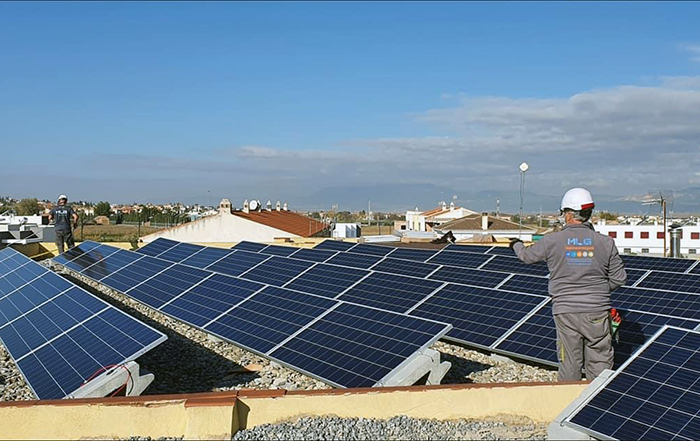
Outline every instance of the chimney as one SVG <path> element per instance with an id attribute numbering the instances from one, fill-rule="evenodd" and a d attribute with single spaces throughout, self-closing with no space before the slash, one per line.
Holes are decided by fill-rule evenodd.
<path id="1" fill-rule="evenodd" d="M 447 207 L 446 203 L 447 202 L 443 201 L 441 203 L 442 210 L 445 210 Z"/>
<path id="2" fill-rule="evenodd" d="M 249 201 L 246 199 L 243 204 L 243 212 L 245 213 L 249 213 Z"/>
<path id="3" fill-rule="evenodd" d="M 286 201 L 283 205 L 283 210 L 285 211 L 289 211 L 288 204 Z"/>
<path id="4" fill-rule="evenodd" d="M 267 210 L 270 211 L 272 210 L 272 204 L 270 200 L 268 200 L 266 206 Z"/>
<path id="5" fill-rule="evenodd" d="M 455 210 L 455 206 L 454 202 L 451 202 L 450 205 L 450 211 L 454 211 Z"/>
<path id="6" fill-rule="evenodd" d="M 219 212 L 221 213 L 225 213 L 230 214 L 231 212 L 231 204 L 230 200 L 226 199 L 222 199 L 220 202 L 219 207 Z"/>
<path id="7" fill-rule="evenodd" d="M 281 204 L 279 200 L 276 203 L 276 211 L 281 211 Z"/>
<path id="8" fill-rule="evenodd" d="M 488 218 L 488 213 L 486 212 L 482 212 L 481 217 L 481 226 L 482 230 L 488 230 L 489 219 Z"/>

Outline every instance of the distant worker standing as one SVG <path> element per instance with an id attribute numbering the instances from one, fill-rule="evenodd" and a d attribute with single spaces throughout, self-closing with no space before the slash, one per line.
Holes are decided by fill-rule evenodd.
<path id="1" fill-rule="evenodd" d="M 531 263 L 546 261 L 550 272 L 549 289 L 553 304 L 553 312 L 557 335 L 557 350 L 559 362 L 558 381 L 579 381 L 585 365 L 586 378 L 591 381 L 605 369 L 612 369 L 613 357 L 610 292 L 624 284 L 627 277 L 622 260 L 612 238 L 595 232 L 589 220 L 595 205 L 590 192 L 582 188 L 573 188 L 565 193 L 561 203 L 560 212 L 564 219 L 565 225 L 562 231 L 548 234 L 528 248 L 518 239 L 512 239 L 510 245 L 522 262 Z"/>
<path id="2" fill-rule="evenodd" d="M 71 206 L 67 205 L 68 200 L 66 195 L 60 195 L 58 199 L 58 205 L 51 209 L 49 216 L 49 221 L 54 222 L 55 240 L 59 254 L 64 252 L 64 241 L 69 249 L 75 246 L 73 235 L 72 228 L 77 228 L 78 216 Z"/>

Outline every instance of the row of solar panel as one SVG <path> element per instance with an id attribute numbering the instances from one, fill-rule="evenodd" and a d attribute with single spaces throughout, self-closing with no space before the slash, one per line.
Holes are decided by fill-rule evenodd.
<path id="1" fill-rule="evenodd" d="M 440 338 L 451 327 L 444 323 L 407 316 L 311 294 L 278 287 L 280 278 L 287 280 L 300 266 L 279 266 L 279 274 L 259 264 L 271 257 L 244 252 L 243 259 L 223 262 L 221 267 L 236 275 L 251 274 L 247 280 L 112 247 L 86 241 L 53 260 L 168 315 L 218 336 L 239 346 L 278 361 L 295 369 L 341 387 L 363 387 L 381 384 L 384 379 L 420 350 Z"/>
<path id="2" fill-rule="evenodd" d="M 104 366 L 121 364 L 134 359 L 166 340 L 166 336 L 115 308 L 10 248 L 5 248 L 0 251 L 0 339 L 37 397 L 41 399 L 59 399 L 71 395 Z"/>
<path id="3" fill-rule="evenodd" d="M 556 365 L 555 330 L 548 303 L 543 297 L 547 290 L 547 279 L 535 277 L 456 268 L 441 267 L 430 278 L 443 271 L 453 276 L 445 280 L 467 281 L 475 284 L 488 283 L 487 274 L 492 279 L 497 277 L 497 284 L 510 277 L 499 290 L 479 288 L 448 283 L 441 288 L 430 280 L 381 273 L 376 265 L 372 271 L 337 266 L 342 260 L 332 263 L 303 263 L 293 258 L 267 257 L 253 270 L 240 275 L 245 278 L 262 278 L 285 287 L 374 306 L 417 316 L 449 320 L 454 328 L 447 334 L 447 338 L 463 343 L 484 347 L 552 365 Z M 673 317 L 634 311 L 634 305 L 645 305 L 642 291 L 632 290 L 615 306 L 620 306 L 625 317 L 618 361 L 623 361 L 628 354 L 665 323 L 684 322 Z M 188 249 L 196 255 L 190 257 L 175 251 L 187 244 L 170 241 L 158 240 L 140 249 L 143 253 L 182 258 L 184 263 L 213 249 Z M 264 251 L 270 246 L 243 241 L 224 260 L 240 263 L 251 258 L 250 253 L 241 249 Z M 668 307 L 666 312 L 674 312 L 683 308 L 682 304 Z M 340 258 L 351 253 L 337 253 L 333 258 Z M 685 326 L 694 327 L 696 323 L 691 320 Z M 542 294 L 541 298 L 523 293 Z M 294 251 L 292 247 L 276 247 Z M 282 276 L 288 268 L 290 274 Z M 506 293 L 505 289 L 517 291 Z"/>

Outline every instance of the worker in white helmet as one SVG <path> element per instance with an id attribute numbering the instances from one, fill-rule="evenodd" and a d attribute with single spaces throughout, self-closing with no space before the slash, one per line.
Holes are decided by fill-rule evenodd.
<path id="1" fill-rule="evenodd" d="M 49 221 L 54 223 L 55 241 L 59 254 L 64 253 L 64 241 L 69 249 L 75 246 L 72 228 L 77 228 L 78 216 L 76 212 L 67 204 L 68 200 L 67 196 L 63 194 L 59 196 L 57 205 L 51 209 L 49 216 Z"/>
<path id="2" fill-rule="evenodd" d="M 581 188 L 573 188 L 565 193 L 561 203 L 560 213 L 566 226 L 561 231 L 548 234 L 528 248 L 518 239 L 512 239 L 510 246 L 524 263 L 546 262 L 550 271 L 549 292 L 552 298 L 553 311 L 557 334 L 557 349 L 559 364 L 558 381 L 579 381 L 584 366 L 587 380 L 592 380 L 604 370 L 613 368 L 613 357 L 610 292 L 624 284 L 627 278 L 623 263 L 612 238 L 595 232 L 589 220 L 595 206 L 592 196 L 588 190 Z"/>

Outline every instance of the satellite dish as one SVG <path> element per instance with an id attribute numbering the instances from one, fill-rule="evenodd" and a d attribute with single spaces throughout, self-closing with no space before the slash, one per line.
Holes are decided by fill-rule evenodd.
<path id="1" fill-rule="evenodd" d="M 251 210 L 255 210 L 257 209 L 259 204 L 258 203 L 256 200 L 252 200 L 249 205 L 249 206 Z"/>

